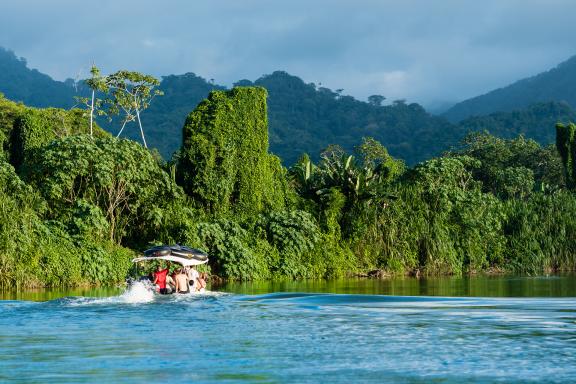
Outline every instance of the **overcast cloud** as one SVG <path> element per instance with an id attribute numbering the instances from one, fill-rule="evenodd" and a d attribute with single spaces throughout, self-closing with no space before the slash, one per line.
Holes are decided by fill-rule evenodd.
<path id="1" fill-rule="evenodd" d="M 426 105 L 463 100 L 548 69 L 576 53 L 576 1 L 570 0 L 303 0 L 103 0 L 88 2 L 73 0 L 0 0 L 0 45 L 27 59 L 29 66 L 60 80 L 86 74 L 93 60 L 105 73 L 121 69 L 137 70 L 158 76 L 192 72 L 226 86 L 244 78 L 252 80 L 276 70 L 283 70 L 332 89 L 343 88 L 345 93 L 363 99 L 372 94 L 381 94 L 392 100 L 401 98 Z"/>

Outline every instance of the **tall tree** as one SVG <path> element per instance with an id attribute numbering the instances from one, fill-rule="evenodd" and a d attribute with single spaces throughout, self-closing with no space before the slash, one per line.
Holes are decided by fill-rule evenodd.
<path id="1" fill-rule="evenodd" d="M 108 85 L 108 79 L 106 76 L 102 76 L 100 70 L 94 65 L 90 69 L 91 78 L 85 81 L 86 85 L 91 89 L 91 97 L 75 97 L 78 102 L 86 106 L 89 111 L 90 121 L 90 136 L 93 136 L 93 129 L 94 115 L 104 116 L 107 113 L 102 108 L 104 101 L 96 96 L 98 92 L 107 93 L 109 88 Z"/>
<path id="2" fill-rule="evenodd" d="M 153 98 L 163 94 L 163 92 L 154 88 L 160 84 L 159 80 L 149 75 L 145 75 L 138 72 L 122 70 L 107 76 L 107 83 L 111 93 L 110 106 L 110 112 L 115 115 L 123 111 L 123 123 L 117 137 L 121 134 L 128 122 L 137 121 L 138 123 L 143 143 L 147 149 L 147 145 L 140 117 L 141 112 L 148 108 Z"/>

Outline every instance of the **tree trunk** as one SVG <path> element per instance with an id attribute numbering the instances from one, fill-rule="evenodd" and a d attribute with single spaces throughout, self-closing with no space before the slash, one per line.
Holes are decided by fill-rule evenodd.
<path id="1" fill-rule="evenodd" d="M 137 117 L 143 143 L 145 148 L 147 148 L 147 144 L 145 138 L 141 122 L 139 111 L 139 107 L 136 96 L 134 93 L 134 104 Z"/>
<path id="2" fill-rule="evenodd" d="M 139 111 L 140 110 L 136 109 L 136 112 L 139 126 L 141 134 L 141 135 L 143 142 L 145 148 L 147 148 L 147 144 L 145 138 L 142 126 L 140 118 Z"/>
<path id="3" fill-rule="evenodd" d="M 90 109 L 90 135 L 92 138 L 93 134 L 93 122 L 94 106 L 95 92 L 96 91 L 92 90 L 91 111 Z"/>

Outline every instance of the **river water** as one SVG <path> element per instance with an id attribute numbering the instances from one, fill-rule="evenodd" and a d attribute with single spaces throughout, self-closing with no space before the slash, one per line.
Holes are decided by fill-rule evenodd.
<path id="1" fill-rule="evenodd" d="M 69 382 L 246 382 L 251 383 L 418 382 L 576 382 L 576 276 L 567 275 L 544 277 L 491 277 L 429 279 L 353 280 L 236 284 L 213 288 L 205 294 L 156 297 L 139 284 L 128 290 L 117 288 L 91 290 L 0 293 L 0 382 L 64 383 Z"/>

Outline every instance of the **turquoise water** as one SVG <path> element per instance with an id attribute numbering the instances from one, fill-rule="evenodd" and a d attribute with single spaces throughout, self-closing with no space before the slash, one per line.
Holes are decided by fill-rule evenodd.
<path id="1" fill-rule="evenodd" d="M 128 291 L 119 289 L 63 292 L 2 293 L 0 304 L 0 382 L 206 382 L 410 382 L 576 382 L 576 278 L 572 276 L 530 278 L 508 278 L 361 280 L 294 282 L 267 284 L 233 284 L 217 288 L 203 295 L 155 296 L 139 285 Z"/>

